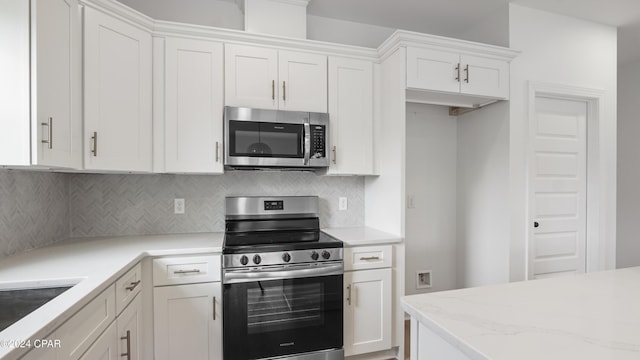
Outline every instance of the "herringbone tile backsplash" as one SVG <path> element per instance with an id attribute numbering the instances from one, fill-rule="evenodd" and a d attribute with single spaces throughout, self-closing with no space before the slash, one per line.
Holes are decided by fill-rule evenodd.
<path id="1" fill-rule="evenodd" d="M 47 245 L 68 237 L 70 233 L 68 186 L 67 176 L 63 174 L 14 170 L 0 170 L 0 257 Z"/>
<path id="2" fill-rule="evenodd" d="M 218 176 L 204 175 L 130 175 L 66 174 L 0 169 L 0 257 L 47 245 L 71 237 L 81 237 L 224 231 L 224 197 L 229 196 L 252 195 L 316 195 L 320 197 L 321 227 L 339 227 L 362 226 L 364 221 L 364 181 L 362 177 L 331 177 L 299 172 L 233 172 Z M 173 214 L 173 202 L 174 198 L 185 198 L 187 211 L 182 215 Z M 348 211 L 338 211 L 338 196 L 348 197 Z"/>
<path id="3" fill-rule="evenodd" d="M 233 172 L 222 175 L 110 175 L 78 174 L 69 175 L 71 224 L 71 237 L 116 235 L 179 233 L 224 231 L 224 196 L 257 195 L 319 195 L 321 227 L 339 227 L 362 226 L 364 222 L 364 181 L 362 177 L 341 177 L 319 176 L 312 173 L 294 172 Z M 176 215 L 173 211 L 174 198 L 185 198 L 185 215 Z M 349 202 L 347 211 L 338 211 L 338 196 L 347 196 Z"/>

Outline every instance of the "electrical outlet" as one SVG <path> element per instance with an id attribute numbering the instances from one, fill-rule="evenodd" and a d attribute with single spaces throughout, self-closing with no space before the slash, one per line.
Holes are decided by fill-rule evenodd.
<path id="1" fill-rule="evenodd" d="M 410 209 L 414 209 L 416 207 L 415 200 L 415 196 L 413 195 L 409 195 L 407 198 L 407 208 Z"/>
<path id="2" fill-rule="evenodd" d="M 416 272 L 416 288 L 419 289 L 427 289 L 432 287 L 432 271 L 430 270 L 421 270 Z"/>
<path id="3" fill-rule="evenodd" d="M 338 207 L 340 211 L 344 211 L 347 210 L 348 206 L 348 202 L 347 197 L 339 197 L 339 202 Z"/>
<path id="4" fill-rule="evenodd" d="M 174 200 L 174 214 L 184 214 L 185 212 L 185 199 L 177 198 L 175 199 Z"/>

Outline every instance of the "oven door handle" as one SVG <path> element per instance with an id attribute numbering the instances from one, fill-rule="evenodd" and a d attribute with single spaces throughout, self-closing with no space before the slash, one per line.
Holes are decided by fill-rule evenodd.
<path id="1" fill-rule="evenodd" d="M 300 266 L 295 265 L 276 269 L 270 268 L 262 268 L 247 270 L 224 270 L 223 275 L 223 283 L 226 284 L 263 281 L 285 279 L 303 278 L 324 276 L 337 275 L 342 275 L 344 267 L 342 262 L 335 263 L 307 264 Z"/>

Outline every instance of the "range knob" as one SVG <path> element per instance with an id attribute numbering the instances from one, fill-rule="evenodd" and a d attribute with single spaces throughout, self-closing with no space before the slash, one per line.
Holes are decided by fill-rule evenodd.
<path id="1" fill-rule="evenodd" d="M 261 259 L 260 255 L 255 255 L 253 258 L 254 265 L 255 263 L 256 265 L 261 263 Z"/>
<path id="2" fill-rule="evenodd" d="M 248 257 L 246 255 L 242 255 L 240 259 L 240 263 L 243 265 L 247 265 L 249 261 Z"/>
<path id="3" fill-rule="evenodd" d="M 288 262 L 291 260 L 291 255 L 288 253 L 284 253 L 282 256 L 283 261 Z"/>
<path id="4" fill-rule="evenodd" d="M 325 249 L 322 253 L 322 257 L 326 260 L 330 258 L 331 254 L 327 251 Z"/>
<path id="5" fill-rule="evenodd" d="M 314 260 L 318 260 L 319 256 L 319 255 L 316 251 L 312 251 L 311 256 L 312 259 Z"/>

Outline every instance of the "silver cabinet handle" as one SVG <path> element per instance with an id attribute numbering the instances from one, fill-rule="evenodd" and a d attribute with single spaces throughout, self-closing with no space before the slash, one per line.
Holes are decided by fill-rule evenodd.
<path id="1" fill-rule="evenodd" d="M 332 150 L 333 154 L 333 164 L 336 164 L 337 160 L 337 155 L 336 146 L 333 146 Z"/>
<path id="2" fill-rule="evenodd" d="M 215 153 L 215 162 L 219 162 L 219 143 L 217 140 L 216 143 L 215 148 L 216 146 Z"/>
<path id="3" fill-rule="evenodd" d="M 216 318 L 216 298 L 217 297 L 213 296 L 213 319 L 215 322 Z"/>
<path id="4" fill-rule="evenodd" d="M 361 257 L 360 260 L 362 261 L 366 261 L 379 260 L 381 259 L 377 256 L 372 256 L 368 257 Z"/>
<path id="5" fill-rule="evenodd" d="M 351 284 L 347 286 L 348 295 L 347 296 L 347 300 L 349 307 L 351 304 Z"/>
<path id="6" fill-rule="evenodd" d="M 464 71 L 465 71 L 466 76 L 464 80 L 467 83 L 469 83 L 470 76 L 469 73 L 469 66 L 468 63 L 465 67 Z"/>
<path id="7" fill-rule="evenodd" d="M 283 101 L 286 101 L 286 81 L 283 81 Z"/>
<path id="8" fill-rule="evenodd" d="M 97 132 L 93 132 L 93 136 L 91 138 L 93 146 L 91 150 L 91 152 L 95 158 L 97 155 Z"/>
<path id="9" fill-rule="evenodd" d="M 272 100 L 275 100 L 275 80 L 272 80 Z"/>
<path id="10" fill-rule="evenodd" d="M 174 274 L 180 274 L 195 273 L 199 273 L 202 271 L 199 269 L 192 269 L 190 270 L 178 270 L 174 271 Z"/>
<path id="11" fill-rule="evenodd" d="M 458 63 L 455 69 L 457 73 L 457 75 L 455 79 L 456 81 L 460 82 L 460 63 Z"/>
<path id="12" fill-rule="evenodd" d="M 53 140 L 52 142 L 53 134 L 53 118 L 49 116 L 48 121 L 49 122 L 44 123 L 44 122 L 40 124 L 43 126 L 47 126 L 48 128 L 48 139 L 46 140 L 42 139 L 42 143 L 47 144 L 48 144 L 48 149 L 52 149 L 53 145 Z"/>
<path id="13" fill-rule="evenodd" d="M 121 353 L 120 355 L 121 357 L 125 357 L 128 359 L 126 360 L 131 360 L 131 334 L 130 330 L 127 330 L 126 335 L 126 336 L 119 338 L 122 340 L 126 340 L 127 343 L 126 348 L 126 353 Z"/>
<path id="14" fill-rule="evenodd" d="M 141 280 L 137 280 L 139 281 L 131 282 L 129 286 L 125 287 L 125 290 L 129 291 L 133 291 L 141 282 Z"/>

